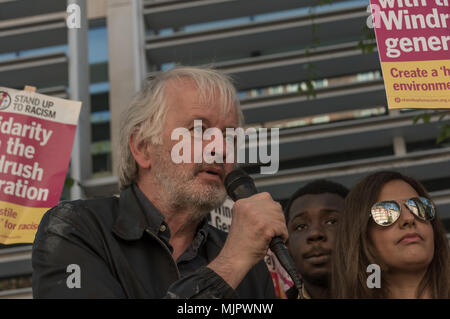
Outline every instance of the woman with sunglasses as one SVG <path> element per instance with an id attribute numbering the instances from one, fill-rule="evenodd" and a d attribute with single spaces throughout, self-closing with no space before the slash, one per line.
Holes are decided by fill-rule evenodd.
<path id="1" fill-rule="evenodd" d="M 449 246 L 445 231 L 436 212 L 436 209 L 425 189 L 420 182 L 396 172 L 386 171 L 367 176 L 352 189 L 345 201 L 345 212 L 341 217 L 338 227 L 332 265 L 332 293 L 335 298 L 450 298 L 450 267 Z M 374 272 L 367 266 L 377 264 L 381 270 L 381 288 L 368 288 L 367 278 Z"/>

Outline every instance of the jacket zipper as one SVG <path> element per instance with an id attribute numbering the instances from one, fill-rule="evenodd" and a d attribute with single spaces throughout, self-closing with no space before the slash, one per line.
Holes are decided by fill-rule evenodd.
<path id="1" fill-rule="evenodd" d="M 156 236 L 147 228 L 145 230 L 151 237 L 155 239 L 159 242 L 161 246 L 163 246 L 165 250 L 168 254 L 172 263 L 176 270 L 177 274 L 177 281 L 181 277 L 177 266 L 172 256 L 172 254 L 166 245 L 162 241 L 161 239 L 160 239 Z"/>

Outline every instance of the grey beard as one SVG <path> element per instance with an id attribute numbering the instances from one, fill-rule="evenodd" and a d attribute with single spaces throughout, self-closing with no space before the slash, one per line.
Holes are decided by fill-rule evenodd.
<path id="1" fill-rule="evenodd" d="M 209 184 L 196 187 L 195 182 L 196 176 L 200 170 L 200 166 L 196 167 L 193 172 L 180 172 L 181 174 L 177 175 L 174 165 L 170 165 L 170 158 L 164 158 L 163 154 L 164 150 L 157 150 L 154 154 L 156 160 L 153 169 L 153 175 L 161 187 L 161 193 L 167 205 L 175 209 L 187 209 L 192 212 L 192 217 L 194 221 L 199 221 L 206 217 L 210 211 L 220 206 L 226 200 L 226 192 L 223 185 Z"/>
<path id="2" fill-rule="evenodd" d="M 174 209 L 189 209 L 192 213 L 192 218 L 198 222 L 208 215 L 210 211 L 219 207 L 222 205 L 226 198 L 226 194 L 225 189 L 209 185 L 207 191 L 203 192 L 196 192 L 183 185 L 177 184 L 172 181 L 170 177 L 164 176 L 159 172 L 155 172 L 155 176 L 161 186 L 167 204 Z"/>
<path id="3" fill-rule="evenodd" d="M 172 193 L 168 193 L 171 198 L 170 202 L 173 206 L 173 208 L 188 208 L 192 213 L 192 218 L 197 221 L 199 221 L 206 217 L 211 211 L 221 206 L 226 198 L 226 194 L 222 191 L 213 186 L 209 186 L 210 190 L 204 194 L 195 193 L 187 191 L 183 192 L 181 191 L 177 192 L 172 189 Z"/>

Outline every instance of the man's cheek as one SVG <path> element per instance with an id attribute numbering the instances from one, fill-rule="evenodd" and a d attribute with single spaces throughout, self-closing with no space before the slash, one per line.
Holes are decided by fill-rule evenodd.
<path id="1" fill-rule="evenodd" d="M 238 167 L 234 164 L 226 163 L 224 166 L 225 170 L 225 174 L 231 173 L 230 172 L 234 169 Z"/>
<path id="2" fill-rule="evenodd" d="M 288 250 L 291 255 L 296 259 L 302 259 L 303 250 L 302 252 L 301 247 L 301 246 L 299 243 L 299 242 L 298 238 L 292 237 L 290 237 L 289 240 L 290 242 Z"/>
<path id="3" fill-rule="evenodd" d="M 336 233 L 335 229 L 332 230 L 327 233 L 328 242 L 330 243 L 331 248 L 333 247 L 336 237 Z"/>

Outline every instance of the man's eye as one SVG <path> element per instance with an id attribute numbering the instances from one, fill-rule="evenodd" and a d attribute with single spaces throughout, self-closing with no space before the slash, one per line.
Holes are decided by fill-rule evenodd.
<path id="1" fill-rule="evenodd" d="M 332 218 L 326 221 L 327 226 L 328 225 L 332 225 L 337 223 L 337 219 L 336 218 Z"/>
<path id="2" fill-rule="evenodd" d="M 299 225 L 295 226 L 295 230 L 303 230 L 307 228 L 307 224 L 297 224 Z"/>
<path id="3" fill-rule="evenodd" d="M 233 135 L 226 135 L 225 138 L 227 143 L 231 143 L 233 142 L 234 144 L 235 140 L 235 136 Z"/>
<path id="4" fill-rule="evenodd" d="M 192 128 L 191 129 L 195 135 L 201 138 L 202 138 L 203 133 L 205 129 L 203 128 L 205 127 L 199 126 L 195 126 Z"/>

